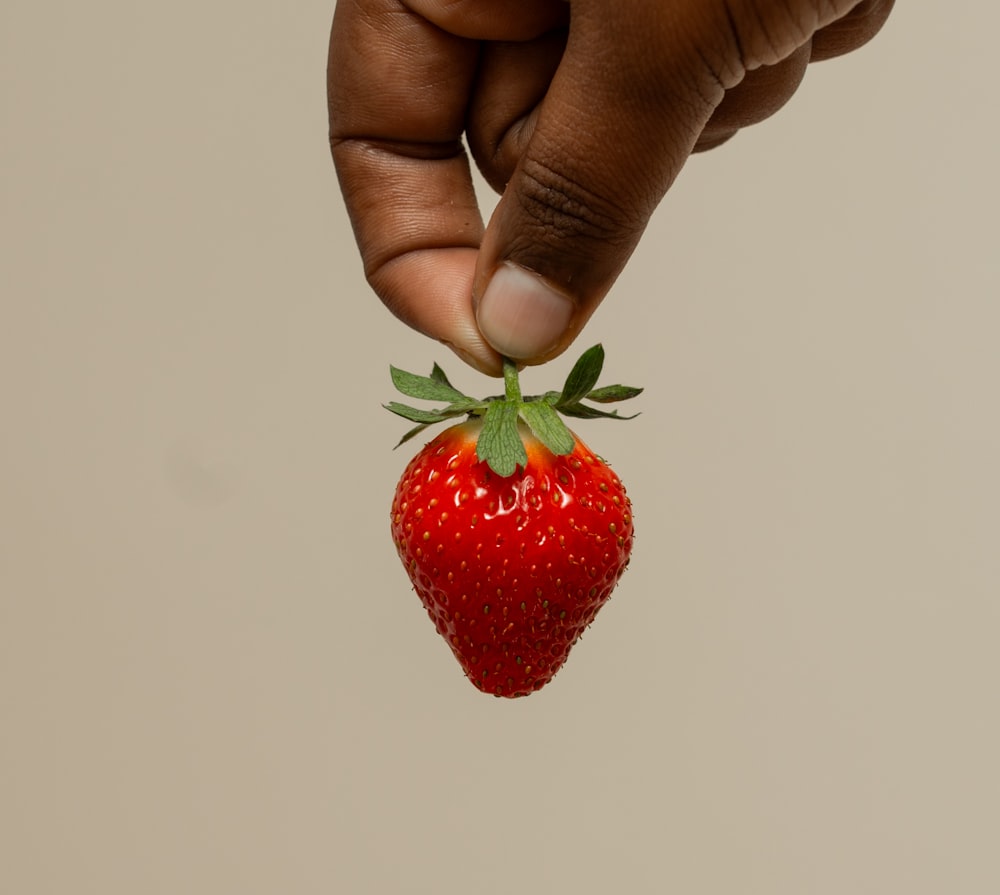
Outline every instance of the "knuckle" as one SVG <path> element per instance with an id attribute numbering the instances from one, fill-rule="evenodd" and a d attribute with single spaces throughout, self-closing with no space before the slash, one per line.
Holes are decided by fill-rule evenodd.
<path id="1" fill-rule="evenodd" d="M 872 39 L 883 27 L 893 7 L 893 0 L 863 0 L 847 14 L 818 31 L 814 37 L 812 59 L 816 61 L 846 54 L 858 49 Z"/>
<path id="2" fill-rule="evenodd" d="M 629 209 L 626 204 L 601 195 L 566 173 L 559 171 L 540 160 L 525 157 L 522 161 L 520 182 L 517 197 L 528 230 L 521 237 L 588 255 L 596 245 L 613 248 L 633 243 L 644 226 L 644 216 Z"/>
<path id="3" fill-rule="evenodd" d="M 772 65 L 778 63 L 808 41 L 815 28 L 817 13 L 814 3 L 763 3 L 758 0 L 724 0 L 722 7 L 726 18 L 732 48 L 739 60 L 743 71 L 755 69 L 762 65 Z"/>

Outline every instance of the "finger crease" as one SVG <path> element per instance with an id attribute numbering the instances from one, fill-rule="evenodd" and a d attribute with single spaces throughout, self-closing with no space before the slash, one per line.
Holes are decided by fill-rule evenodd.
<path id="1" fill-rule="evenodd" d="M 461 140 L 428 141 L 406 140 L 363 135 L 337 136 L 331 135 L 329 140 L 331 149 L 335 154 L 340 148 L 357 149 L 363 152 L 377 152 L 408 159 L 433 161 L 444 160 L 459 157 L 466 153 Z"/>

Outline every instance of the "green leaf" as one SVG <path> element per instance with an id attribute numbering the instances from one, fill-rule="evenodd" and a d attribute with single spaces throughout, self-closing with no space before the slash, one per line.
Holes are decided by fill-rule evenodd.
<path id="1" fill-rule="evenodd" d="M 586 394 L 586 399 L 602 403 L 610 403 L 634 398 L 643 392 L 643 388 L 632 387 L 620 385 L 612 385 L 603 387 L 593 390 Z"/>
<path id="2" fill-rule="evenodd" d="M 444 421 L 460 415 L 466 411 L 458 409 L 444 408 L 433 410 L 426 410 L 415 408 L 396 402 L 390 402 L 382 406 L 386 409 L 410 421 L 429 425 L 435 423 Z"/>
<path id="3" fill-rule="evenodd" d="M 407 431 L 400 439 L 394 447 L 397 448 L 428 428 L 433 424 L 431 423 L 423 423 Z"/>
<path id="4" fill-rule="evenodd" d="M 518 428 L 518 403 L 505 401 L 491 403 L 485 413 L 483 425 L 477 443 L 477 455 L 480 461 L 485 461 L 492 470 L 502 477 L 511 476 L 516 470 L 518 465 L 525 466 L 527 461 L 526 452 Z"/>
<path id="5" fill-rule="evenodd" d="M 626 416 L 621 415 L 616 411 L 609 412 L 600 410 L 580 403 L 576 403 L 571 405 L 560 405 L 557 411 L 566 416 L 583 419 L 595 419 L 600 418 L 626 420 L 632 419 L 639 415 L 638 413 Z"/>
<path id="6" fill-rule="evenodd" d="M 433 366 L 430 378 L 435 381 L 451 388 L 451 384 L 442 368 L 435 362 Z"/>
<path id="7" fill-rule="evenodd" d="M 573 451 L 575 444 L 575 439 L 560 417 L 558 413 L 550 404 L 539 401 L 532 401 L 522 405 L 520 415 L 532 432 L 545 446 L 548 450 L 557 455 L 566 455 Z"/>
<path id="8" fill-rule="evenodd" d="M 402 445 L 429 426 L 466 415 L 483 417 L 483 425 L 477 443 L 477 456 L 499 476 L 508 477 L 527 464 L 527 454 L 522 438 L 521 422 L 555 455 L 566 455 L 574 449 L 575 437 L 560 417 L 628 419 L 632 418 L 585 404 L 584 400 L 605 404 L 629 399 L 641 394 L 643 389 L 620 385 L 595 387 L 604 363 L 604 348 L 598 343 L 583 353 L 572 369 L 561 392 L 548 391 L 537 397 L 522 397 L 516 362 L 504 358 L 504 395 L 480 400 L 471 398 L 454 388 L 440 366 L 435 362 L 429 376 L 419 376 L 390 366 L 391 377 L 396 388 L 405 395 L 422 400 L 444 402 L 445 406 L 421 409 L 393 401 L 384 405 L 386 409 L 416 424 L 398 443 Z"/>
<path id="9" fill-rule="evenodd" d="M 576 403 L 587 395 L 595 386 L 599 378 L 604 362 L 604 350 L 600 343 L 585 351 L 578 360 L 572 369 L 565 383 L 558 403 L 571 405 Z"/>
<path id="10" fill-rule="evenodd" d="M 390 366 L 390 373 L 392 381 L 397 390 L 407 396 L 424 400 L 453 402 L 470 399 L 446 382 L 436 378 L 416 375 Z"/>

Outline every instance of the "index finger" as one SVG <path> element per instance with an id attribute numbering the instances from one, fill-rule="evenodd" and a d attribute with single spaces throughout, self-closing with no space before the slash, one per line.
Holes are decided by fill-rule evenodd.
<path id="1" fill-rule="evenodd" d="M 463 346 L 462 357 L 485 372 L 497 372 L 501 360 L 480 336 L 471 309 L 471 286 L 483 224 L 462 139 L 464 118 L 478 57 L 478 44 L 438 28 L 396 0 L 341 0 L 336 9 L 330 41 L 328 88 L 331 150 L 343 193 L 369 282 L 390 310 L 413 328 L 452 346 Z"/>

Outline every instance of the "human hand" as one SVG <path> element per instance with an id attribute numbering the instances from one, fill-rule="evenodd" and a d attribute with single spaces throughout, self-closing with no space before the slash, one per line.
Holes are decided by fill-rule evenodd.
<path id="1" fill-rule="evenodd" d="M 328 78 L 331 148 L 369 282 L 388 308 L 407 324 L 448 345 L 466 361 L 487 373 L 498 374 L 503 354 L 526 364 L 539 364 L 560 354 L 575 338 L 627 263 L 655 208 L 692 152 L 719 145 L 743 127 L 772 115 L 795 92 L 809 62 L 840 55 L 861 46 L 877 33 L 892 9 L 891 0 L 396 0 L 340 0 L 333 20 Z M 482 223 L 462 136 L 479 169 L 501 198 L 487 227 Z"/>

